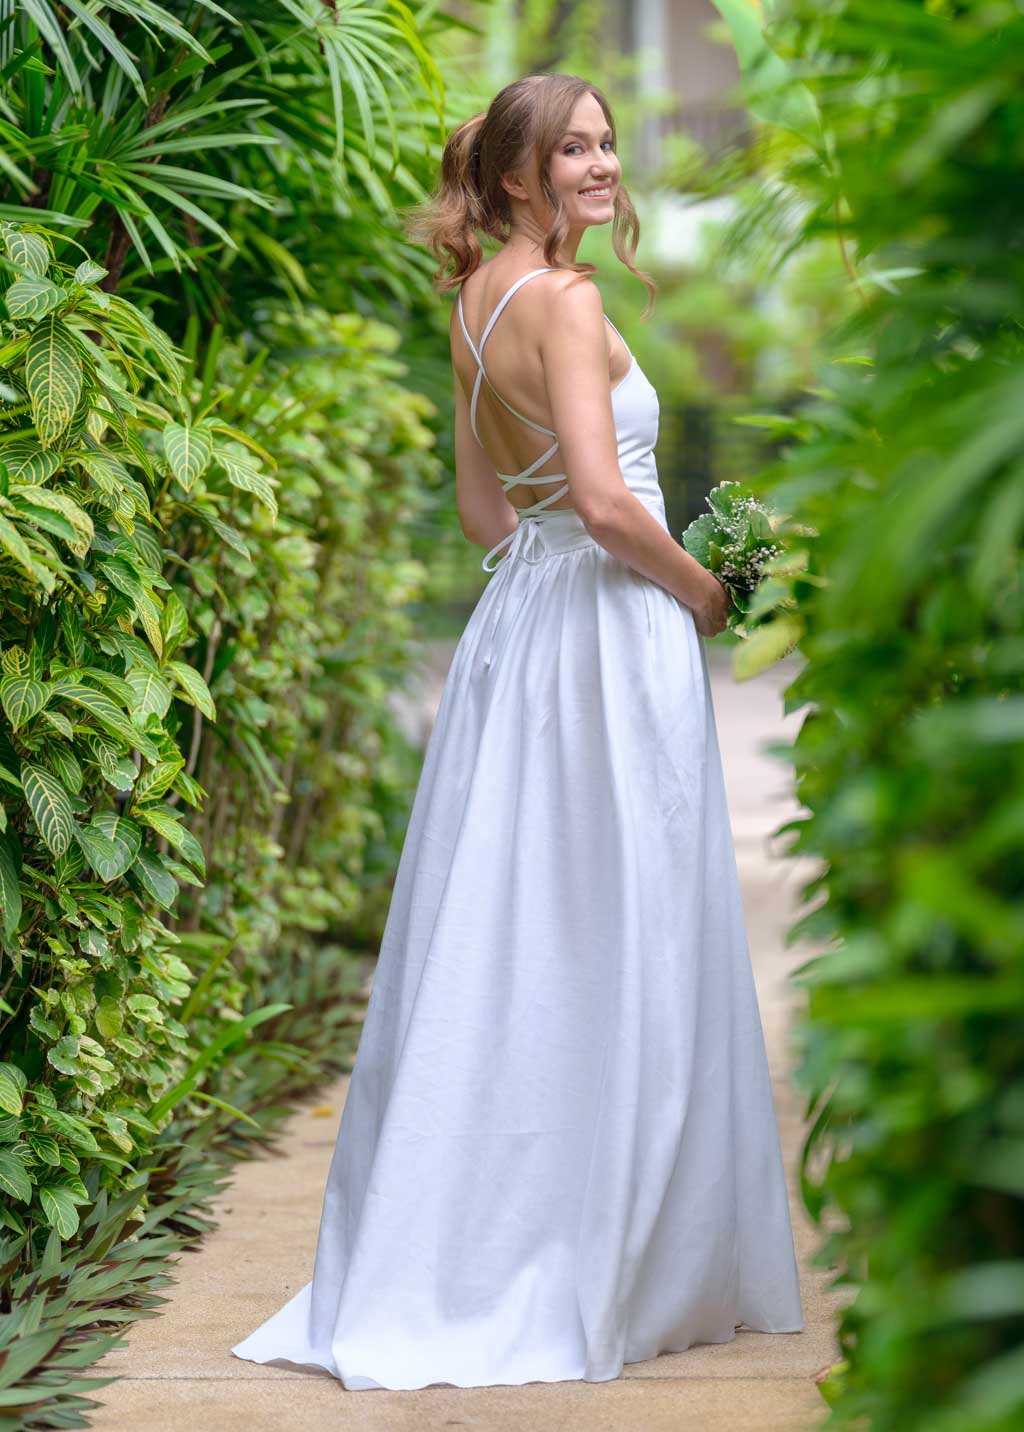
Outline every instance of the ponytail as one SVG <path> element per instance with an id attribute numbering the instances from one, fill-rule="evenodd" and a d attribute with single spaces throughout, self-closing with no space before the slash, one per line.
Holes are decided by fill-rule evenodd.
<path id="1" fill-rule="evenodd" d="M 403 229 L 410 241 L 428 246 L 440 264 L 434 278 L 442 292 L 459 284 L 473 272 L 482 260 L 483 250 L 477 231 L 494 233 L 493 221 L 488 222 L 488 210 L 481 184 L 480 134 L 486 114 L 482 111 L 460 125 L 448 136 L 442 155 L 439 185 L 429 202 L 403 210 Z M 454 260 L 455 271 L 446 277 L 443 270 Z"/>

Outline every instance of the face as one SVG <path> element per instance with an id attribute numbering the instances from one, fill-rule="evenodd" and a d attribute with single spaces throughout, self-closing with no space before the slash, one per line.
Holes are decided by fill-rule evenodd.
<path id="1" fill-rule="evenodd" d="M 582 96 L 575 105 L 566 132 L 560 137 L 550 157 L 549 170 L 551 185 L 563 200 L 571 228 L 612 221 L 614 215 L 614 200 L 620 181 L 621 167 L 615 151 L 610 128 L 597 98 L 588 93 Z"/>
<path id="2" fill-rule="evenodd" d="M 578 234 L 589 225 L 607 223 L 614 219 L 614 200 L 620 183 L 621 167 L 613 146 L 612 135 L 601 106 L 593 95 L 588 93 L 577 101 L 564 134 L 559 137 L 550 157 L 549 167 L 550 183 L 565 205 L 571 232 Z M 509 176 L 504 182 L 510 195 L 525 202 L 533 221 L 538 221 L 549 207 L 541 192 L 536 162 L 531 158 L 528 172 L 519 176 Z"/>

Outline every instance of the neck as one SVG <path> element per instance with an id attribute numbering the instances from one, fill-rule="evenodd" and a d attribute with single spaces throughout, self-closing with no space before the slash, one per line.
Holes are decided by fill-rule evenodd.
<path id="1" fill-rule="evenodd" d="M 518 253 L 529 259 L 537 259 L 543 264 L 543 249 L 546 231 L 538 225 L 531 215 L 524 211 L 514 217 L 509 238 L 503 246 L 505 252 Z M 576 262 L 576 254 L 584 229 L 571 227 L 554 255 L 559 262 L 571 264 Z"/>

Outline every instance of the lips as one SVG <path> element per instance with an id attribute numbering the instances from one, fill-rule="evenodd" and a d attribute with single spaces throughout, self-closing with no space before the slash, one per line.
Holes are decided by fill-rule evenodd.
<path id="1" fill-rule="evenodd" d="M 594 186 L 593 188 L 583 191 L 579 191 L 582 197 L 607 198 L 611 198 L 610 186 Z"/>

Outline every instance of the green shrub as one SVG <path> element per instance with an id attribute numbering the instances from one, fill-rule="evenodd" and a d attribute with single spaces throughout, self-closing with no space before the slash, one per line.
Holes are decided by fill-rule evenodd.
<path id="1" fill-rule="evenodd" d="M 347 1065 L 358 1037 L 354 1006 L 367 962 L 354 957 L 378 935 L 418 759 L 396 732 L 387 697 L 407 662 L 410 598 L 418 594 L 424 567 L 409 557 L 408 527 L 440 475 L 425 400 L 401 389 L 396 332 L 355 315 L 264 313 L 264 346 L 248 354 L 215 332 L 199 364 L 193 334 L 179 352 L 140 309 L 95 287 L 102 271 L 83 263 L 76 276 L 52 258 L 45 233 L 6 227 L 7 315 L 0 327 L 0 766 L 4 797 L 0 852 L 0 1189 L 5 1303 L 0 1309 L 0 1348 L 13 1353 L 0 1368 L 0 1402 L 25 1408 L 26 1426 L 58 1425 L 83 1389 L 62 1371 L 90 1318 L 159 1281 L 155 1259 L 209 1221 L 200 1206 L 216 1185 L 227 1148 L 237 1152 L 280 1112 L 280 1099 Z M 90 1265 L 125 1240 L 145 1246 L 99 1278 Z M 78 1269 L 67 1294 L 54 1295 L 57 1278 Z"/>
<path id="2" fill-rule="evenodd" d="M 185 769 L 176 738 L 184 713 L 195 705 L 213 713 L 212 699 L 200 673 L 180 657 L 189 632 L 186 611 L 166 578 L 155 494 L 173 482 L 171 462 L 178 462 L 173 417 L 184 378 L 180 356 L 137 308 L 95 287 L 103 272 L 86 261 L 75 271 L 52 263 L 44 235 L 7 228 L 4 239 L 9 262 L 21 271 L 4 293 L 8 316 L 0 331 L 0 563 L 4 595 L 0 618 L 0 745 L 5 813 L 0 845 L 5 966 L 0 1181 L 10 1200 L 0 1206 L 0 1221 L 17 1235 L 38 1224 L 72 1237 L 87 1195 L 81 1164 L 99 1164 L 114 1187 L 124 1183 L 133 1155 L 156 1130 L 146 1111 L 188 1063 L 188 1033 L 171 1011 L 189 991 L 189 973 L 159 915 L 174 906 L 180 882 L 202 879 L 204 852 L 171 799 L 197 806 L 201 790 Z"/>
<path id="3" fill-rule="evenodd" d="M 817 1257 L 855 1291 L 839 1322 L 844 1375 L 835 1381 L 829 1427 L 856 1425 L 882 1432 L 1007 1432 L 1024 1418 L 1024 922 L 1020 902 L 1024 768 L 1024 597 L 1020 543 L 1024 522 L 1024 357 L 1020 326 L 1024 281 L 1019 169 L 1024 139 L 1024 19 L 1014 4 L 833 3 L 825 10 L 801 1 L 786 6 L 772 32 L 780 53 L 795 55 L 804 84 L 788 83 L 766 112 L 813 141 L 816 103 L 821 143 L 779 151 L 773 189 L 814 235 L 830 224 L 843 242 L 861 312 L 837 337 L 813 397 L 789 423 L 786 459 L 762 481 L 772 500 L 808 526 L 805 568 L 777 581 L 783 634 L 796 633 L 807 665 L 785 693 L 788 710 L 810 705 L 789 756 L 806 813 L 790 823 L 792 851 L 820 863 L 804 894 L 815 903 L 792 930 L 824 947 L 798 974 L 809 1003 L 798 1028 L 799 1077 L 812 1122 L 802 1154 L 803 1198 L 829 1232 Z M 783 68 L 764 63 L 760 83 Z"/>

